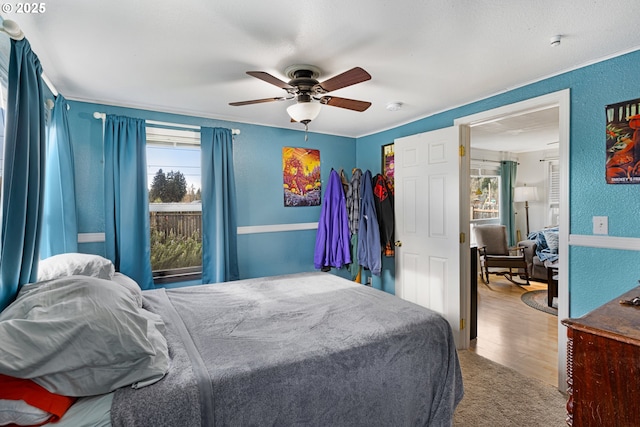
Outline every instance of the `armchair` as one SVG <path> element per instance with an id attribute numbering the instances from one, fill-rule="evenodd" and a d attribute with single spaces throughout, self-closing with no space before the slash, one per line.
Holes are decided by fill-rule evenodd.
<path id="1" fill-rule="evenodd" d="M 519 247 L 514 250 L 518 254 L 512 255 L 507 244 L 506 229 L 504 225 L 488 224 L 490 225 L 479 225 L 475 227 L 475 233 L 478 246 L 478 253 L 480 258 L 481 272 L 482 279 L 485 284 L 489 284 L 489 274 L 501 275 L 511 282 L 519 286 L 525 286 L 529 285 L 529 278 L 527 264 L 524 253 L 524 249 Z M 514 276 L 519 276 L 524 282 L 516 281 Z"/>

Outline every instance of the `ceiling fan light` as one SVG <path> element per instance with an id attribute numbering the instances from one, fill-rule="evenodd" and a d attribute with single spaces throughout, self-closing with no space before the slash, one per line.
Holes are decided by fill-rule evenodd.
<path id="1" fill-rule="evenodd" d="M 321 104 L 316 102 L 303 102 L 301 103 L 297 103 L 292 105 L 287 108 L 287 112 L 293 120 L 302 123 L 307 123 L 315 119 L 318 115 L 321 109 Z"/>

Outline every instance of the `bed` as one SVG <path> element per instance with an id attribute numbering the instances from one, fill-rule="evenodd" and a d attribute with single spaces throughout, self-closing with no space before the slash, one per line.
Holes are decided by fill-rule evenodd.
<path id="1" fill-rule="evenodd" d="M 141 350 L 134 371 L 143 373 L 134 378 L 125 370 L 105 388 L 103 382 L 72 392 L 77 399 L 55 425 L 178 426 L 309 425 L 335 426 L 414 425 L 450 426 L 456 406 L 463 397 L 462 379 L 451 328 L 443 317 L 431 311 L 382 292 L 327 273 L 315 272 L 244 280 L 219 284 L 138 292 L 127 277 L 108 271 L 103 278 L 74 274 L 41 282 L 45 288 L 63 282 L 60 288 L 95 285 L 102 293 L 107 287 L 126 300 L 127 310 L 135 306 L 147 322 L 148 341 L 156 347 L 153 357 Z M 26 378 L 56 393 L 69 395 L 66 383 L 59 387 L 49 377 L 61 374 L 51 367 L 46 375 L 32 376 L 28 368 L 11 371 L 0 360 L 0 374 Z M 4 339 L 2 326 L 7 320 L 7 312 L 15 318 L 15 310 L 0 313 L 0 340 Z M 99 420 L 86 425 L 77 423 L 89 414 Z M 83 372 L 79 382 L 95 374 Z M 30 296 L 27 292 L 17 298 L 17 302 Z M 165 341 L 158 342 L 156 330 Z"/>

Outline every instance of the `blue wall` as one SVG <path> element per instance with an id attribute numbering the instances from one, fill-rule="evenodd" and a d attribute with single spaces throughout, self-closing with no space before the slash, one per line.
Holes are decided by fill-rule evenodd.
<path id="1" fill-rule="evenodd" d="M 234 140 L 234 163 L 238 201 L 238 227 L 318 222 L 321 207 L 283 207 L 282 148 L 286 146 L 320 149 L 323 189 L 331 169 L 350 171 L 355 165 L 355 139 L 329 135 L 310 133 L 308 141 L 304 142 L 304 132 L 300 131 L 237 123 L 118 107 L 70 101 L 69 123 L 75 159 L 79 233 L 104 233 L 103 153 L 102 121 L 93 118 L 94 111 L 175 123 L 241 129 L 241 134 Z M 238 235 L 239 266 L 241 278 L 246 278 L 309 271 L 314 271 L 313 256 L 316 230 L 303 230 L 252 234 Z M 104 243 L 85 243 L 80 245 L 80 251 L 105 255 Z"/>
<path id="2" fill-rule="evenodd" d="M 640 98 L 640 84 L 636 81 L 640 64 L 640 50 L 435 115 L 392 129 L 356 139 L 311 133 L 308 142 L 304 142 L 303 133 L 289 130 L 85 103 L 71 102 L 70 123 L 76 159 L 77 184 L 80 232 L 104 232 L 102 165 L 102 123 L 92 117 L 94 111 L 126 115 L 148 119 L 188 124 L 239 128 L 242 133 L 236 140 L 234 150 L 239 206 L 238 226 L 315 222 L 319 219 L 320 207 L 283 208 L 282 197 L 281 151 L 283 146 L 316 148 L 321 151 L 323 182 L 327 178 L 331 168 L 350 170 L 354 167 L 371 170 L 374 174 L 380 171 L 381 147 L 397 138 L 449 126 L 457 118 L 569 88 L 571 92 L 570 215 L 570 233 L 574 235 L 592 235 L 592 216 L 609 216 L 609 236 L 640 238 L 640 201 L 638 185 L 606 185 L 604 172 L 605 150 L 605 105 Z M 636 251 L 616 250 L 587 247 L 570 247 L 569 270 L 570 315 L 579 316 L 637 285 L 640 274 L 640 253 Z M 240 267 L 242 278 L 313 270 L 314 230 L 239 235 Z M 373 277 L 373 286 L 394 294 L 394 259 L 383 257 L 383 271 L 381 277 Z M 82 244 L 82 251 L 104 254 L 104 244 Z"/>
<path id="3" fill-rule="evenodd" d="M 640 98 L 640 85 L 637 78 L 640 67 L 640 50 L 595 64 L 451 110 L 396 128 L 357 139 L 356 146 L 357 166 L 362 169 L 378 167 L 381 147 L 397 138 L 450 126 L 458 118 L 565 89 L 569 88 L 571 93 L 570 170 L 570 233 L 576 235 L 592 235 L 592 216 L 609 216 L 609 235 L 617 237 L 640 237 L 640 217 L 637 213 L 640 209 L 640 185 L 609 185 L 605 183 L 605 105 Z M 636 286 L 640 275 L 640 253 L 635 251 L 603 249 L 587 247 L 571 247 L 569 268 L 570 316 L 580 316 Z M 391 289 L 394 276 L 394 266 L 390 263 L 380 286 Z"/>

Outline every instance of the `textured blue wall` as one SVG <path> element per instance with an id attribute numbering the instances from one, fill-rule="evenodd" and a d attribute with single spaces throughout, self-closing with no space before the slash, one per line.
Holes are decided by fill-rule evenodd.
<path id="1" fill-rule="evenodd" d="M 609 236 L 624 237 L 640 237 L 640 201 L 638 185 L 606 185 L 604 172 L 605 150 L 605 105 L 640 98 L 640 85 L 636 82 L 640 63 L 639 51 L 592 65 L 382 132 L 355 139 L 310 133 L 309 142 L 304 142 L 302 132 L 146 111 L 71 102 L 70 123 L 76 159 L 80 232 L 104 232 L 102 165 L 102 123 L 91 116 L 94 111 L 127 115 L 149 119 L 190 124 L 239 128 L 242 132 L 234 147 L 239 207 L 239 226 L 313 222 L 318 220 L 320 207 L 284 208 L 282 202 L 281 150 L 284 145 L 320 149 L 323 181 L 327 178 L 331 168 L 350 170 L 355 166 L 376 173 L 380 171 L 381 147 L 397 138 L 449 126 L 457 118 L 569 88 L 571 92 L 570 207 L 570 234 L 592 235 L 592 216 L 609 216 Z M 579 316 L 637 285 L 636 279 L 640 278 L 640 253 L 636 251 L 613 250 L 574 246 L 570 250 L 569 278 L 570 316 Z M 313 251 L 315 231 L 297 231 L 291 232 L 239 235 L 240 265 L 242 277 L 250 277 L 313 270 Z M 394 293 L 394 259 L 383 257 L 383 271 L 381 277 L 373 277 L 373 286 Z M 92 243 L 81 245 L 81 251 L 104 253 L 104 244 Z"/>
<path id="2" fill-rule="evenodd" d="M 605 105 L 640 98 L 640 85 L 637 78 L 640 67 L 640 50 L 595 64 L 426 118 L 403 126 L 357 139 L 356 146 L 357 167 L 363 168 L 379 168 L 381 146 L 392 142 L 397 138 L 450 126 L 458 118 L 565 89 L 569 88 L 571 93 L 570 172 L 570 234 L 592 235 L 592 216 L 609 216 L 609 235 L 619 237 L 640 237 L 640 227 L 640 185 L 609 185 L 605 183 Z M 570 251 L 570 279 L 569 284 L 571 316 L 580 316 L 637 285 L 636 279 L 640 279 L 640 253 L 635 251 L 615 250 L 581 247 L 572 247 Z M 389 263 L 380 286 L 386 289 L 392 289 L 395 271 L 393 263 Z"/>
<path id="3" fill-rule="evenodd" d="M 318 221 L 321 207 L 283 207 L 282 148 L 286 146 L 311 148 L 320 150 L 323 187 L 332 168 L 350 171 L 355 165 L 355 139 L 329 135 L 310 133 L 308 141 L 304 142 L 304 133 L 300 131 L 220 121 L 216 120 L 79 102 L 70 102 L 69 121 L 71 136 L 74 150 L 79 224 L 79 233 L 104 233 L 104 193 L 102 153 L 102 121 L 92 117 L 95 111 L 153 120 L 184 124 L 238 128 L 242 132 L 234 140 L 234 163 L 238 201 L 238 226 L 308 223 Z M 309 271 L 314 271 L 313 256 L 316 230 L 304 230 L 253 234 L 243 234 L 238 236 L 240 278 L 246 278 Z M 80 251 L 105 255 L 104 243 L 86 243 L 80 245 Z"/>

